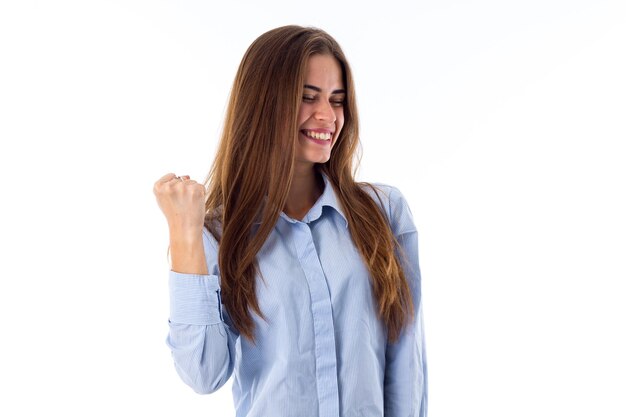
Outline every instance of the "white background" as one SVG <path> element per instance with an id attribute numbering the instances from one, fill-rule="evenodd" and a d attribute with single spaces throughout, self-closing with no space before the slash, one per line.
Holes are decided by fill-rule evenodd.
<path id="1" fill-rule="evenodd" d="M 354 70 L 362 128 L 363 158 L 358 180 L 395 184 L 409 200 L 419 232 L 430 379 L 430 416 L 626 416 L 626 302 L 625 140 L 626 136 L 626 7 L 623 1 L 577 0 L 365 2 L 193 1 L 15 1 L 0 2 L 1 276 L 0 414 L 4 416 L 62 415 L 73 416 L 149 415 L 234 416 L 229 383 L 214 395 L 198 396 L 177 378 L 165 341 L 169 308 L 167 286 L 167 226 L 152 193 L 153 182 L 169 171 L 203 180 L 213 158 L 230 86 L 245 49 L 262 32 L 286 24 L 314 25 L 325 29 L 341 43 Z"/>

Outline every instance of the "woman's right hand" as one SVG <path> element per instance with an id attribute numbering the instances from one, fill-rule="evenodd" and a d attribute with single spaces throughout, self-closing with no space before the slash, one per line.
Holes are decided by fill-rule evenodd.
<path id="1" fill-rule="evenodd" d="M 156 197 L 158 205 L 166 217 L 171 233 L 175 233 L 179 235 L 196 235 L 201 232 L 203 227 L 205 214 L 205 189 L 204 185 L 200 184 L 186 176 L 177 177 L 174 173 L 168 173 L 154 183 L 153 191 Z"/>

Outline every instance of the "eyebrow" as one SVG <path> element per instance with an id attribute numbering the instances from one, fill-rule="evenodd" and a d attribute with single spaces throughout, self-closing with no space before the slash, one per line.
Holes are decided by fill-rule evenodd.
<path id="1" fill-rule="evenodd" d="M 310 89 L 319 92 L 323 91 L 322 90 L 321 88 L 311 85 L 305 84 L 304 87 L 306 89 Z M 331 94 L 338 94 L 345 93 L 345 90 L 343 89 L 336 89 L 338 90 L 333 90 Z"/>

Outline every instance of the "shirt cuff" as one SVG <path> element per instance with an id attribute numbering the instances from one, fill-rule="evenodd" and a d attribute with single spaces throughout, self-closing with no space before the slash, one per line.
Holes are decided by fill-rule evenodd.
<path id="1" fill-rule="evenodd" d="M 201 275 L 181 273 L 169 270 L 169 277 L 170 301 L 170 322 L 183 324 L 204 325 L 209 325 L 222 323 L 221 298 L 218 275 Z"/>

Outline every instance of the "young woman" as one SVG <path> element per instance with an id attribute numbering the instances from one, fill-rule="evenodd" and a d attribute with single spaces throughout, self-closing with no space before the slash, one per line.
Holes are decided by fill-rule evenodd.
<path id="1" fill-rule="evenodd" d="M 208 178 L 202 185 L 186 176 L 165 175 L 156 182 L 153 190 L 169 224 L 171 261 L 170 282 L 171 306 L 168 341 L 179 376 L 198 393 L 214 393 L 234 374 L 233 393 L 237 416 L 426 416 L 427 404 L 427 377 L 421 307 L 421 291 L 416 230 L 408 204 L 397 188 L 382 184 L 359 183 L 354 181 L 353 164 L 359 144 L 355 91 L 350 67 L 338 43 L 323 30 L 287 25 L 265 33 L 252 43 L 242 60 L 233 85 L 220 145 Z"/>

